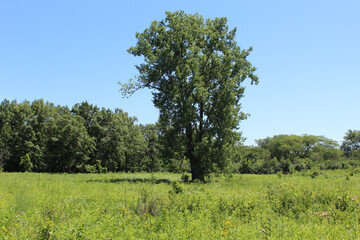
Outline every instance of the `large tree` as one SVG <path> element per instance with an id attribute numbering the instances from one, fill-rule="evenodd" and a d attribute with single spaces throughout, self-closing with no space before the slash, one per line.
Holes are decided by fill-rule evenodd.
<path id="1" fill-rule="evenodd" d="M 226 18 L 205 19 L 198 14 L 192 15 L 180 11 L 172 13 L 167 11 L 165 20 L 152 22 L 150 27 L 136 34 L 137 42 L 136 46 L 130 48 L 128 52 L 136 56 L 144 56 L 144 63 L 136 66 L 140 76 L 126 84 L 122 84 L 122 93 L 130 94 L 141 88 L 148 88 L 153 90 L 153 103 L 160 111 L 160 123 L 169 127 L 174 131 L 167 131 L 177 136 L 182 135 L 186 149 L 186 154 L 190 161 L 193 180 L 198 179 L 203 181 L 206 174 L 215 168 L 224 169 L 230 158 L 229 151 L 234 143 L 240 139 L 240 135 L 236 130 L 240 121 L 247 116 L 241 112 L 240 100 L 243 96 L 244 90 L 243 81 L 250 77 L 252 83 L 258 83 L 258 78 L 254 73 L 255 69 L 247 59 L 252 48 L 243 50 L 238 46 L 235 40 L 236 29 L 229 30 Z"/>

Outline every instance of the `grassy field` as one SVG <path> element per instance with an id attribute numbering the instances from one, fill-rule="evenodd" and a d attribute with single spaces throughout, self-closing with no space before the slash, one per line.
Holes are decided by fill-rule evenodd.
<path id="1" fill-rule="evenodd" d="M 180 175 L 163 173 L 151 174 L 57 174 L 22 173 L 0 173 L 0 239 L 360 239 L 360 175 L 341 171 L 329 171 L 312 178 L 311 174 L 281 175 L 241 175 L 213 177 L 210 183 L 181 183 Z"/>

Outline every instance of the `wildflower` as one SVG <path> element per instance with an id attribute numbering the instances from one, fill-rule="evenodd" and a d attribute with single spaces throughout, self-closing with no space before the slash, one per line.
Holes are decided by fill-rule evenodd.
<path id="1" fill-rule="evenodd" d="M 232 223 L 226 220 L 225 223 L 227 224 L 229 224 Z"/>
<path id="2" fill-rule="evenodd" d="M 262 233 L 265 233 L 265 229 L 262 229 L 258 232 Z"/>
<path id="3" fill-rule="evenodd" d="M 357 197 L 358 196 L 354 196 L 352 199 L 352 201 L 356 201 Z"/>
<path id="4" fill-rule="evenodd" d="M 327 215 L 324 211 L 321 216 L 327 216 Z"/>

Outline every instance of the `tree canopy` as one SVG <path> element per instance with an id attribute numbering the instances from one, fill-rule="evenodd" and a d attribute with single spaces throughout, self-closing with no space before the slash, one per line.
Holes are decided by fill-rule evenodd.
<path id="1" fill-rule="evenodd" d="M 202 180 L 208 173 L 216 168 L 221 169 L 225 168 L 230 157 L 230 149 L 236 141 L 240 140 L 240 134 L 234 130 L 238 129 L 240 120 L 245 119 L 246 114 L 242 113 L 240 101 L 244 93 L 242 82 L 248 78 L 251 80 L 251 84 L 258 84 L 258 77 L 254 74 L 255 69 L 247 59 L 252 48 L 243 50 L 238 46 L 235 40 L 236 29 L 229 30 L 226 18 L 205 19 L 198 14 L 186 14 L 182 11 L 172 13 L 167 11 L 165 20 L 152 22 L 150 26 L 141 33 L 136 33 L 137 43 L 134 47 L 129 48 L 128 52 L 136 56 L 144 56 L 144 63 L 136 66 L 140 76 L 126 84 L 122 84 L 122 91 L 125 95 L 130 94 L 141 88 L 148 88 L 153 90 L 153 103 L 160 111 L 159 123 L 172 129 L 166 133 L 179 137 L 186 147 L 186 155 L 191 165 L 192 178 Z"/>
<path id="2" fill-rule="evenodd" d="M 24 171 L 31 170 L 35 172 L 95 172 L 110 171 L 114 172 L 121 171 L 150 171 L 154 170 L 153 162 L 143 164 L 146 157 L 146 140 L 140 128 L 136 123 L 136 119 L 119 109 L 114 111 L 107 109 L 101 109 L 86 102 L 76 105 L 71 109 L 45 102 L 41 99 L 31 102 L 25 101 L 21 103 L 5 100 L 0 105 L 0 167 L 7 171 Z M 157 146 L 152 143 L 151 150 L 148 157 L 153 157 Z M 150 138 L 155 138 L 152 132 Z"/>
<path id="3" fill-rule="evenodd" d="M 269 151 L 270 151 L 270 157 L 279 159 L 283 158 L 287 159 L 302 158 L 308 158 L 313 151 L 317 148 L 317 150 L 324 148 L 335 148 L 339 146 L 336 141 L 326 138 L 322 136 L 304 135 L 300 136 L 294 135 L 275 135 L 277 136 L 270 137 L 263 139 L 256 140 L 258 146 Z"/>
<path id="4" fill-rule="evenodd" d="M 348 130 L 345 135 L 344 138 L 344 140 L 341 146 L 341 148 L 344 152 L 346 156 L 351 157 L 355 157 L 359 158 L 360 156 L 360 130 Z"/>

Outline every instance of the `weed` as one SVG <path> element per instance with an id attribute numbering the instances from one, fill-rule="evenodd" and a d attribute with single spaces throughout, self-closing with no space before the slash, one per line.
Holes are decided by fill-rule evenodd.
<path id="1" fill-rule="evenodd" d="M 147 214 L 153 216 L 157 215 L 161 210 L 160 208 L 159 199 L 155 196 L 152 195 L 148 190 L 144 189 L 142 189 L 141 194 L 137 201 L 136 207 L 135 208 L 135 212 L 140 215 L 142 216 Z"/>
<path id="2" fill-rule="evenodd" d="M 183 192 L 183 188 L 179 183 L 177 180 L 173 180 L 175 181 L 172 181 L 171 185 L 172 187 L 172 191 L 170 192 L 177 194 L 178 194 Z"/>
<path id="3" fill-rule="evenodd" d="M 315 171 L 312 172 L 310 176 L 312 177 L 310 178 L 314 178 L 318 176 L 319 176 L 319 172 L 315 170 Z"/>
<path id="4" fill-rule="evenodd" d="M 190 176 L 188 174 L 184 173 L 181 175 L 181 178 L 182 182 L 187 183 L 191 182 L 190 181 Z"/>

